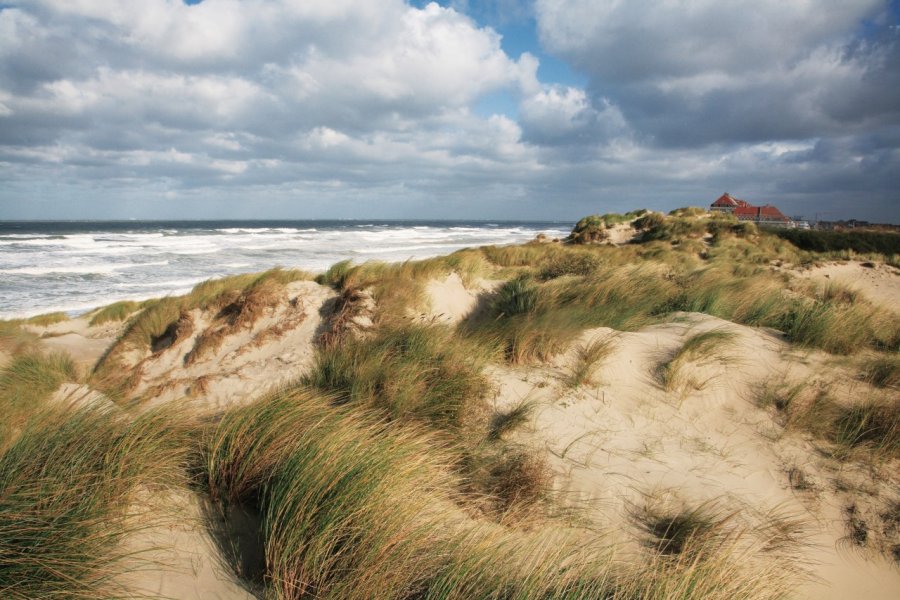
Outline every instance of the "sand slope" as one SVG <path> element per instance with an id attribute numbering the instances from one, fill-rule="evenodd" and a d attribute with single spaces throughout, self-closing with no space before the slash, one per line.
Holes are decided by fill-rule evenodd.
<path id="1" fill-rule="evenodd" d="M 853 547 L 848 541 L 842 511 L 849 498 L 833 489 L 838 470 L 873 487 L 873 492 L 857 504 L 870 503 L 869 513 L 877 512 L 892 500 L 900 501 L 900 471 L 882 480 L 858 474 L 818 455 L 813 443 L 796 434 L 784 434 L 770 413 L 757 407 L 752 401 L 759 384 L 787 379 L 813 380 L 834 369 L 827 354 L 794 352 L 777 333 L 740 326 L 701 314 L 681 314 L 671 322 L 632 333 L 617 333 L 607 329 L 586 330 L 569 353 L 545 368 L 491 368 L 498 389 L 497 405 L 508 407 L 526 398 L 539 404 L 532 430 L 521 435 L 521 442 L 544 449 L 557 477 L 557 487 L 566 501 L 587 511 L 598 525 L 612 525 L 624 547 L 633 546 L 641 534 L 629 515 L 649 502 L 696 506 L 706 503 L 725 513 L 738 511 L 740 523 L 753 530 L 774 514 L 797 521 L 794 535 L 805 542 L 792 550 L 792 560 L 808 563 L 811 575 L 820 579 L 805 586 L 801 598 L 900 598 L 900 571 L 876 552 Z M 734 343 L 719 358 L 687 367 L 703 387 L 674 393 L 663 390 L 654 368 L 683 343 L 687 336 L 714 328 L 735 333 Z M 574 362 L 574 347 L 611 334 L 616 335 L 615 351 L 596 371 L 593 384 L 569 390 L 563 383 Z M 800 469 L 819 486 L 813 493 L 803 495 L 790 488 L 790 469 Z"/>
<path id="2" fill-rule="evenodd" d="M 296 379 L 308 370 L 314 357 L 315 342 L 323 326 L 323 315 L 329 312 L 329 302 L 336 296 L 333 290 L 309 281 L 299 281 L 287 285 L 277 303 L 265 310 L 263 316 L 248 326 L 226 333 L 195 360 L 189 356 L 204 335 L 209 336 L 222 326 L 214 313 L 197 310 L 191 311 L 192 333 L 165 349 L 154 353 L 147 349 L 143 355 L 133 357 L 135 364 L 140 363 L 141 381 L 132 393 L 149 405 L 187 397 L 208 407 L 219 408 L 248 401 L 271 389 Z"/>

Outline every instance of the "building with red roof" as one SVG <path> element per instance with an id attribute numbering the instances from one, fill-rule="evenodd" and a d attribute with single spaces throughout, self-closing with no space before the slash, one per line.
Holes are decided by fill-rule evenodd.
<path id="1" fill-rule="evenodd" d="M 755 206 L 745 201 L 733 197 L 726 192 L 710 205 L 710 210 L 716 212 L 723 212 L 733 214 L 739 221 L 750 221 L 759 225 L 789 227 L 795 227 L 794 222 L 786 216 L 776 207 L 771 205 Z"/>

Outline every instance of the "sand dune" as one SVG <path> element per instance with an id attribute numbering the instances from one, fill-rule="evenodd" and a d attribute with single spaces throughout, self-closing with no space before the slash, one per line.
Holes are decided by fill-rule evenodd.
<path id="1" fill-rule="evenodd" d="M 785 549 L 771 551 L 771 560 L 792 560 L 809 573 L 798 597 L 821 598 L 900 598 L 900 570 L 873 547 L 896 545 L 898 533 L 879 520 L 891 504 L 900 501 L 900 472 L 887 470 L 876 473 L 828 458 L 810 437 L 783 429 L 770 409 L 755 402 L 763 386 L 795 382 L 829 388 L 833 393 L 859 395 L 863 384 L 851 364 L 819 351 L 795 349 L 778 331 L 743 326 L 698 313 L 675 313 L 662 323 L 628 333 L 601 328 L 584 331 L 564 354 L 545 364 L 522 367 L 494 364 L 487 368 L 495 408 L 505 409 L 527 400 L 536 406 L 531 426 L 515 434 L 515 442 L 541 451 L 553 469 L 557 499 L 611 534 L 625 556 L 639 551 L 642 534 L 635 515 L 649 506 L 704 507 L 730 518 L 730 526 L 757 532 L 773 519 L 784 527 Z M 251 326 L 228 331 L 204 353 L 192 359 L 204 337 L 217 333 L 217 315 L 196 309 L 191 312 L 192 332 L 165 349 L 132 355 L 130 364 L 142 366 L 140 381 L 132 393 L 150 406 L 186 398 L 214 411 L 242 402 L 303 376 L 312 366 L 319 337 L 327 329 L 337 296 L 333 289 L 305 280 L 288 284 L 283 295 Z M 130 591 L 176 598 L 252 598 L 220 564 L 221 558 L 210 538 L 198 499 L 188 492 L 170 502 L 180 510 L 179 516 L 126 541 L 163 566 L 126 575 L 118 582 Z M 457 325 L 482 307 L 497 282 L 481 280 L 467 287 L 456 272 L 426 284 L 430 312 L 416 317 L 421 322 Z M 90 328 L 85 317 L 33 330 L 45 349 L 65 351 L 87 370 L 122 332 L 122 323 Z M 850 284 L 875 302 L 896 310 L 900 303 L 900 277 L 892 267 L 832 264 L 797 273 L 797 277 Z M 724 332 L 725 341 L 711 354 L 681 364 L 678 382 L 667 390 L 659 370 L 692 336 L 711 331 Z M 610 352 L 575 386 L 571 380 L 582 348 L 597 340 L 609 340 Z M 872 543 L 864 549 L 848 541 L 847 510 L 851 504 L 870 526 Z M 56 391 L 55 400 L 82 405 L 109 401 L 84 386 L 69 384 Z"/>

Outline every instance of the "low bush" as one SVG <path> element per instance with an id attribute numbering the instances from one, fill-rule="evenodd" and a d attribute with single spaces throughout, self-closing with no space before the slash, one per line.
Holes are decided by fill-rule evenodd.
<path id="1" fill-rule="evenodd" d="M 900 234 L 888 232 L 862 231 L 824 231 L 818 230 L 784 229 L 767 229 L 768 233 L 786 240 L 802 250 L 817 252 L 833 252 L 850 250 L 859 254 L 874 253 L 881 254 L 886 256 L 900 254 Z"/>

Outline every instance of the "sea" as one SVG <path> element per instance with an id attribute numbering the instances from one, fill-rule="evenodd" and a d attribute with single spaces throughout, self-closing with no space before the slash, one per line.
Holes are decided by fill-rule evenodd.
<path id="1" fill-rule="evenodd" d="M 0 221 L 0 319 L 21 318 L 59 310 L 73 316 L 119 300 L 136 300 L 187 293 L 195 284 L 211 278 L 265 270 L 276 266 L 320 272 L 339 261 L 348 260 L 358 263 L 375 260 L 394 262 L 445 255 L 461 248 L 522 243 L 543 233 L 552 238 L 569 234 L 571 222 L 390 221 L 148 221 L 100 222 L 78 221 L 26 222 Z"/>

